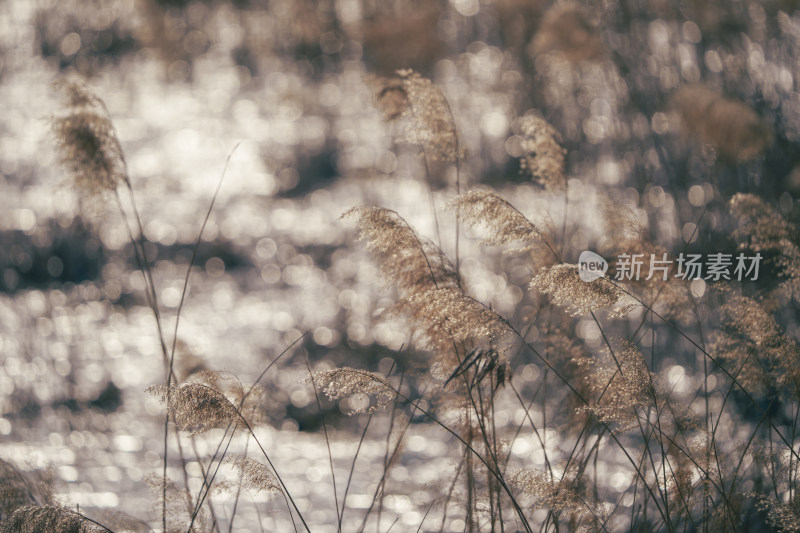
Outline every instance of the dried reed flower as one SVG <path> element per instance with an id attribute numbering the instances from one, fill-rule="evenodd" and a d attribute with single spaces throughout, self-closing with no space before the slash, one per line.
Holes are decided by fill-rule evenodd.
<path id="1" fill-rule="evenodd" d="M 701 142 L 715 146 L 724 157 L 737 163 L 743 163 L 759 155 L 773 143 L 773 132 L 749 106 L 742 102 L 725 97 L 715 89 L 701 85 L 687 85 L 678 89 L 672 97 L 671 104 L 681 118 L 686 131 Z"/>
<path id="2" fill-rule="evenodd" d="M 160 506 L 162 495 L 162 490 L 166 488 L 166 501 L 167 533 L 205 533 L 210 530 L 207 525 L 207 513 L 205 507 L 201 507 L 190 530 L 186 529 L 194 511 L 193 497 L 187 489 L 179 489 L 171 479 L 149 474 L 144 480 L 156 496 Z"/>
<path id="3" fill-rule="evenodd" d="M 372 207 L 362 207 L 349 210 L 342 217 L 357 217 L 357 223 L 362 239 L 367 241 L 367 245 L 385 277 L 396 285 L 402 298 L 398 309 L 413 318 L 415 327 L 422 333 L 422 345 L 429 349 L 438 351 L 440 357 L 445 358 L 450 354 L 449 364 L 457 364 L 458 358 L 451 353 L 455 342 L 472 344 L 468 349 L 480 345 L 484 345 L 507 330 L 507 325 L 500 317 L 475 300 L 465 295 L 460 286 L 458 276 L 452 264 L 442 251 L 430 241 L 420 238 L 395 211 Z"/>
<path id="4" fill-rule="evenodd" d="M 615 317 L 624 316 L 637 305 L 621 288 L 604 278 L 597 279 L 586 283 L 580 279 L 577 265 L 565 264 L 559 264 L 542 270 L 531 280 L 530 288 L 549 295 L 554 304 L 564 307 L 569 314 L 576 315 L 611 307 L 610 316 Z"/>
<path id="5" fill-rule="evenodd" d="M 6 522 L 11 516 L 16 509 L 26 506 L 31 506 L 38 503 L 32 486 L 23 474 L 12 465 L 4 460 L 0 458 L 0 523 Z"/>
<path id="6" fill-rule="evenodd" d="M 573 513 L 582 514 L 588 512 L 589 508 L 575 491 L 564 482 L 553 480 L 547 473 L 528 470 L 522 470 L 513 473 L 509 478 L 510 484 L 527 496 L 538 502 L 542 508 L 558 513 Z"/>
<path id="7" fill-rule="evenodd" d="M 243 385 L 237 376 L 230 372 L 217 370 L 210 370 L 206 369 L 197 372 L 191 375 L 186 382 L 196 382 L 207 386 L 221 393 L 242 411 L 252 410 L 256 408 L 257 404 L 263 396 L 264 391 L 263 388 L 257 385 L 246 392 Z"/>
<path id="8" fill-rule="evenodd" d="M 784 502 L 763 494 L 752 493 L 748 495 L 755 500 L 757 509 L 766 515 L 767 523 L 781 533 L 795 533 L 800 532 L 800 509 L 796 500 L 791 502 Z"/>
<path id="9" fill-rule="evenodd" d="M 185 382 L 190 383 L 198 383 L 205 385 L 222 394 L 244 415 L 246 415 L 249 422 L 254 423 L 261 421 L 262 412 L 260 408 L 260 402 L 263 397 L 264 388 L 257 384 L 246 392 L 239 378 L 230 372 L 217 370 L 201 370 L 190 376 Z"/>
<path id="10" fill-rule="evenodd" d="M 644 282 L 646 288 L 640 294 L 640 298 L 647 303 L 663 317 L 667 319 L 677 319 L 685 322 L 694 317 L 694 311 L 695 307 L 692 303 L 692 297 L 689 284 L 673 276 L 666 279 L 655 277 Z"/>
<path id="11" fill-rule="evenodd" d="M 165 385 L 147 387 L 147 392 L 159 397 L 162 402 L 169 400 L 168 410 L 173 417 L 178 428 L 196 434 L 240 420 L 240 412 L 226 396 L 213 388 L 201 383 L 185 383 L 181 385 L 169 387 Z"/>
<path id="12" fill-rule="evenodd" d="M 752 194 L 738 193 L 733 196 L 730 201 L 731 212 L 739 219 L 740 227 L 734 232 L 734 237 L 746 240 L 741 246 L 756 251 L 779 251 L 788 246 L 797 246 L 792 243 L 796 229 L 778 212 L 760 198 Z"/>
<path id="13" fill-rule="evenodd" d="M 382 78 L 374 80 L 373 84 L 377 85 L 377 105 L 383 112 L 386 119 L 397 123 L 399 128 L 397 134 L 400 141 L 423 146 L 426 155 L 433 160 L 444 161 L 456 161 L 461 156 L 458 136 L 453 115 L 446 98 L 439 88 L 430 80 L 411 69 L 397 71 L 397 78 Z"/>
<path id="14" fill-rule="evenodd" d="M 800 358 L 800 345 L 783 331 L 772 316 L 755 300 L 735 294 L 727 294 L 725 303 L 720 307 L 722 322 L 722 330 L 716 333 L 711 349 L 719 358 L 733 362 L 736 367 L 743 366 L 738 378 L 739 382 L 749 390 L 765 392 L 775 389 L 786 390 L 788 386 L 796 395 L 800 395 L 800 369 L 796 363 Z"/>
<path id="15" fill-rule="evenodd" d="M 450 204 L 451 208 L 456 209 L 460 219 L 472 225 L 484 224 L 489 230 L 489 237 L 484 238 L 482 242 L 487 245 L 499 246 L 517 241 L 526 241 L 542 239 L 542 235 L 538 228 L 507 201 L 495 193 L 488 191 L 471 191 L 455 198 Z"/>
<path id="16" fill-rule="evenodd" d="M 584 358 L 578 363 L 586 369 L 585 380 L 591 392 L 603 396 L 599 400 L 581 408 L 595 415 L 604 423 L 618 423 L 623 430 L 633 425 L 636 419 L 636 408 L 646 406 L 652 399 L 655 392 L 654 379 L 640 351 L 628 341 L 622 341 L 621 349 L 614 349 L 614 359 L 607 350 L 605 359 Z"/>
<path id="17" fill-rule="evenodd" d="M 607 200 L 603 207 L 604 237 L 600 247 L 601 253 L 607 257 L 618 257 L 624 253 L 632 257 L 640 254 L 645 260 L 645 264 L 655 265 L 664 258 L 668 250 L 649 239 L 646 227 L 642 225 L 635 211 L 629 207 L 619 205 Z M 654 268 L 652 273 L 644 267 L 639 278 L 629 281 L 636 290 L 638 298 L 649 305 L 665 318 L 688 320 L 692 317 L 693 304 L 688 282 L 674 276 L 674 270 L 678 267 L 673 263 L 665 273 Z M 613 270 L 616 265 L 612 262 L 609 269 Z"/>
<path id="18" fill-rule="evenodd" d="M 521 140 L 518 147 L 521 171 L 526 171 L 534 181 L 544 186 L 546 190 L 556 192 L 564 190 L 566 185 L 565 164 L 566 151 L 561 145 L 561 137 L 555 128 L 542 118 L 532 114 L 520 118 L 515 121 L 514 128 L 517 135 Z"/>
<path id="19" fill-rule="evenodd" d="M 374 404 L 368 407 L 354 409 L 349 414 L 365 412 L 371 413 L 377 409 L 388 406 L 394 400 L 396 393 L 389 383 L 380 375 L 364 370 L 343 367 L 330 370 L 323 370 L 314 373 L 314 381 L 331 400 L 336 400 L 356 394 L 363 394 L 374 398 Z"/>
<path id="20" fill-rule="evenodd" d="M 541 353 L 558 368 L 559 372 L 583 398 L 588 398 L 591 394 L 584 379 L 583 368 L 579 363 L 587 357 L 587 348 L 575 334 L 571 319 L 564 315 L 563 325 L 559 326 L 555 325 L 547 329 L 541 342 L 542 348 Z M 574 394 L 567 394 L 561 403 L 560 408 L 574 428 L 586 424 L 586 414 L 581 409 L 585 404 Z"/>
<path id="21" fill-rule="evenodd" d="M 800 295 L 800 248 L 796 243 L 797 228 L 758 196 L 740 193 L 733 196 L 730 202 L 732 212 L 739 220 L 740 226 L 734 233 L 734 237 L 742 241 L 739 248 L 760 252 L 764 251 L 776 255 L 769 259 L 781 272 L 784 278 L 777 290 L 790 297 Z"/>
<path id="22" fill-rule="evenodd" d="M 702 488 L 704 483 L 710 484 L 710 480 L 719 481 L 711 462 L 717 459 L 714 452 L 709 445 L 711 436 L 704 431 L 683 443 L 680 450 L 674 442 L 669 442 L 665 449 L 672 467 L 667 473 L 667 480 L 664 484 L 663 475 L 657 477 L 659 484 L 666 489 L 670 507 L 677 508 L 682 505 L 692 508 L 703 494 Z M 696 482 L 699 476 L 706 477 L 693 461 L 704 465 L 703 469 L 709 473 L 709 481 Z M 663 429 L 665 420 L 661 419 Z M 667 401 L 664 405 L 671 405 Z M 702 458 L 702 464 L 698 459 Z"/>
<path id="23" fill-rule="evenodd" d="M 263 491 L 269 493 L 282 492 L 282 488 L 271 471 L 268 466 L 254 459 L 248 458 L 241 455 L 235 454 L 227 457 L 226 462 L 233 464 L 239 471 L 242 477 L 242 485 L 252 490 L 259 492 Z"/>
<path id="24" fill-rule="evenodd" d="M 402 217 L 392 210 L 374 207 L 357 207 L 349 210 L 343 214 L 341 218 L 355 218 L 361 239 L 367 241 L 367 246 L 385 278 L 393 283 L 404 297 L 433 288 L 458 287 L 458 276 L 452 264 L 442 251 L 432 242 L 417 235 Z"/>
<path id="25" fill-rule="evenodd" d="M 119 186 L 129 182 L 122 149 L 115 130 L 102 101 L 85 86 L 76 82 L 62 81 L 57 86 L 65 96 L 67 106 L 65 114 L 51 118 L 51 122 L 61 163 L 70 170 L 75 187 L 81 191 L 91 196 L 114 190 Z"/>
<path id="26" fill-rule="evenodd" d="M 69 108 L 85 108 L 106 109 L 103 101 L 97 96 L 84 84 L 73 80 L 59 79 L 52 84 L 56 90 L 60 91 L 66 103 Z"/>
<path id="27" fill-rule="evenodd" d="M 191 382 L 197 382 L 208 386 L 215 390 L 223 393 L 234 403 L 240 403 L 244 396 L 244 388 L 241 382 L 237 376 L 230 372 L 217 370 L 201 370 L 190 377 Z"/>
<path id="28" fill-rule="evenodd" d="M 440 288 L 414 294 L 400 305 L 400 309 L 407 311 L 414 320 L 423 336 L 423 344 L 429 349 L 443 351 L 453 350 L 453 343 L 464 343 L 471 347 L 488 345 L 494 340 L 510 331 L 508 324 L 499 315 L 476 300 L 466 295 L 458 288 Z"/>
<path id="29" fill-rule="evenodd" d="M 633 246 L 648 248 L 653 245 L 647 241 L 647 230 L 641 223 L 635 211 L 631 208 L 611 201 L 611 199 L 607 199 L 602 208 L 604 230 L 603 234 L 604 238 L 601 250 L 609 252 L 624 251 L 630 253 Z"/>
<path id="30" fill-rule="evenodd" d="M 3 531 L 11 533 L 39 533 L 48 532 L 71 533 L 94 533 L 105 530 L 97 526 L 78 513 L 60 506 L 28 506 L 17 509 L 8 521 L 3 524 Z"/>
<path id="31" fill-rule="evenodd" d="M 734 237 L 745 241 L 739 247 L 759 252 L 777 252 L 783 256 L 783 261 L 778 265 L 786 268 L 791 267 L 800 254 L 794 240 L 798 229 L 762 199 L 755 195 L 739 193 L 734 195 L 731 199 L 731 211 L 739 220 L 739 227 L 734 233 Z"/>
<path id="32" fill-rule="evenodd" d="M 534 56 L 550 52 L 557 52 L 570 62 L 576 63 L 586 60 L 595 60 L 600 58 L 603 53 L 602 39 L 599 31 L 591 21 L 588 13 L 576 3 L 570 2 L 562 2 L 554 5 L 545 14 L 538 30 L 529 47 L 530 54 Z"/>

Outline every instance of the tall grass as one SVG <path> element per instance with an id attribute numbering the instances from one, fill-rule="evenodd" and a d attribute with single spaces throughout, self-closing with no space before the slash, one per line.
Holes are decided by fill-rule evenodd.
<path id="1" fill-rule="evenodd" d="M 453 165 L 457 179 L 447 211 L 430 201 L 435 216 L 483 235 L 483 246 L 500 248 L 527 266 L 531 316 L 505 316 L 472 295 L 459 258 L 464 233 L 438 231 L 434 240 L 420 235 L 399 212 L 376 206 L 354 207 L 344 212 L 398 298 L 391 315 L 406 319 L 411 336 L 406 350 L 418 350 L 427 356 L 425 368 L 379 373 L 347 367 L 314 371 L 307 361 L 308 384 L 317 401 L 358 398 L 352 414 L 362 416 L 363 428 L 346 478 L 337 476 L 327 422 L 322 424 L 331 473 L 331 499 L 342 532 L 345 514 L 363 513 L 358 531 L 394 529 L 382 520 L 392 470 L 401 462 L 407 433 L 415 422 L 426 422 L 454 447 L 455 470 L 441 473 L 440 494 L 424 510 L 417 531 L 443 531 L 457 516 L 466 531 L 750 531 L 763 526 L 779 531 L 799 530 L 797 421 L 800 416 L 799 348 L 795 339 L 780 326 L 781 307 L 797 294 L 800 266 L 795 227 L 758 196 L 733 196 L 729 209 L 741 222 L 734 236 L 744 252 L 767 254 L 780 282 L 745 295 L 737 284 L 720 281 L 708 298 L 719 310 L 714 320 L 701 319 L 691 282 L 673 275 L 620 283 L 610 276 L 585 283 L 570 260 L 583 251 L 570 248 L 565 208 L 561 231 L 490 189 L 461 192 L 460 163 L 464 155 L 452 111 L 442 92 L 431 81 L 407 70 L 390 79 L 374 79 L 377 104 L 394 126 L 398 141 L 417 146 L 432 192 L 438 165 Z M 166 333 L 157 288 L 145 251 L 145 239 L 122 149 L 103 102 L 80 83 L 62 83 L 65 111 L 52 121 L 62 161 L 86 197 L 111 199 L 124 218 L 161 348 L 164 381 L 147 389 L 165 404 L 161 473 L 152 477 L 160 515 L 148 525 L 163 531 L 215 531 L 232 530 L 245 490 L 271 494 L 286 514 L 297 531 L 313 529 L 293 494 L 292 480 L 258 432 L 260 380 L 302 341 L 279 352 L 248 387 L 231 373 L 203 369 L 179 378 L 175 371 L 180 316 L 198 246 L 188 266 L 173 333 Z M 12 466 L 3 462 L 0 510 L 3 531 L 118 531 L 142 529 L 134 520 L 120 527 L 59 504 Z M 510 148 L 524 172 L 567 206 L 569 202 L 565 151 L 554 128 L 534 113 L 516 122 L 517 142 Z M 347 506 L 362 443 L 379 432 L 376 422 L 385 410 L 384 460 L 372 470 L 374 486 L 366 511 Z M 614 208 L 605 214 L 606 252 L 661 254 L 636 218 Z M 690 395 L 677 392 L 682 385 L 661 362 L 672 347 L 697 354 L 700 381 Z M 739 427 L 738 442 L 720 441 L 721 430 L 746 414 L 752 422 Z M 542 373 L 537 387 L 519 378 L 520 369 L 534 364 Z M 202 477 L 199 489 L 188 481 L 187 462 L 199 463 Z M 515 451 L 521 441 L 534 442 L 537 459 Z M 245 438 L 247 454 L 234 454 L 230 448 L 238 434 Z M 573 45 L 540 37 L 536 50 Z M 590 328 L 600 348 L 587 344 L 577 328 Z M 197 438 L 215 438 L 208 453 L 198 453 Z M 748 158 L 768 144 L 766 140 L 737 155 Z M 168 464 L 179 464 L 178 479 L 168 478 Z M 684 94 L 676 100 L 680 107 L 697 100 Z M 711 129 L 695 125 L 696 135 L 713 136 Z M 174 440 L 179 457 L 169 460 L 170 439 Z M 198 244 L 214 203 L 198 229 Z M 443 243 L 439 234 L 455 235 L 455 242 Z M 235 496 L 222 500 L 214 498 L 223 490 Z M 718 109 L 738 108 L 725 100 Z"/>

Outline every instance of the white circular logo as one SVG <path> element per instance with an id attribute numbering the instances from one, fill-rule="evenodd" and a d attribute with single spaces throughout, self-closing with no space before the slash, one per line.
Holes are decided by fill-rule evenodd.
<path id="1" fill-rule="evenodd" d="M 586 282 L 590 282 L 600 278 L 604 277 L 608 269 L 608 264 L 606 260 L 595 252 L 589 251 L 585 251 L 580 254 L 578 265 L 579 275 L 582 281 Z"/>

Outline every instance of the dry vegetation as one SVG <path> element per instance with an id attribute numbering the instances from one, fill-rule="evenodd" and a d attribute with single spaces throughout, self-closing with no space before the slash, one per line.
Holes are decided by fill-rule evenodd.
<path id="1" fill-rule="evenodd" d="M 750 193 L 718 194 L 714 225 L 737 252 L 764 255 L 764 280 L 749 285 L 730 280 L 708 282 L 674 277 L 618 282 L 612 275 L 586 283 L 571 260 L 580 254 L 567 223 L 573 181 L 568 149 L 581 150 L 573 131 L 567 141 L 539 112 L 524 113 L 512 121 L 504 147 L 518 172 L 558 209 L 558 224 L 484 185 L 472 188 L 465 169 L 467 157 L 455 114 L 443 90 L 429 78 L 407 68 L 390 77 L 365 77 L 394 141 L 414 152 L 438 224 L 454 223 L 453 242 L 424 237 L 398 212 L 378 206 L 341 206 L 343 222 L 352 226 L 353 247 L 364 246 L 397 301 L 378 318 L 407 329 L 409 341 L 394 355 L 399 362 L 411 351 L 421 355 L 422 365 L 398 364 L 383 373 L 352 367 L 314 369 L 306 358 L 307 383 L 319 408 L 324 400 L 347 401 L 349 414 L 358 415 L 361 444 L 380 416 L 388 420 L 384 463 L 373 467 L 374 486 L 357 489 L 373 497 L 365 509 L 347 507 L 358 450 L 346 479 L 336 475 L 328 422 L 321 423 L 330 464 L 331 494 L 341 532 L 344 514 L 363 513 L 360 532 L 379 526 L 389 475 L 405 452 L 404 436 L 413 423 L 430 424 L 455 450 L 455 470 L 443 473 L 438 495 L 424 511 L 418 531 L 443 531 L 448 514 L 461 516 L 464 531 L 754 531 L 800 531 L 800 427 L 800 349 L 795 318 L 800 266 L 797 226 L 770 201 Z M 150 478 L 158 518 L 143 523 L 119 513 L 97 514 L 57 502 L 51 492 L 52 481 L 44 474 L 39 480 L 0 460 L 0 531 L 220 531 L 233 526 L 238 508 L 260 504 L 243 496 L 245 490 L 278 500 L 296 531 L 314 530 L 293 494 L 291 481 L 261 432 L 262 380 L 294 346 L 278 348 L 256 382 L 245 385 L 234 375 L 200 366 L 183 372 L 177 318 L 173 331 L 167 331 L 143 227 L 120 141 L 102 99 L 80 82 L 62 81 L 55 87 L 65 100 L 61 112 L 51 120 L 57 155 L 81 195 L 95 202 L 108 201 L 123 217 L 159 342 L 163 379 L 147 390 L 163 403 L 162 469 Z M 685 83 L 668 98 L 652 127 L 684 129 L 670 149 L 696 151 L 687 165 L 753 165 L 773 147 L 777 135 L 750 105 L 704 85 Z M 523 54 L 543 68 L 538 82 L 547 83 L 546 62 L 590 69 L 586 64 L 627 60 L 604 48 L 602 33 L 583 6 L 565 2 L 541 11 L 540 25 Z M 591 240 L 607 253 L 679 254 L 693 241 L 691 232 L 661 246 L 655 233 L 625 204 L 618 190 L 597 188 L 593 204 L 607 209 L 592 222 L 604 237 Z M 524 290 L 518 308 L 508 314 L 475 296 L 474 282 L 462 273 L 462 242 L 478 243 L 503 277 L 510 278 L 512 264 Z M 394 32 L 382 18 L 365 30 L 367 42 L 382 41 L 371 53 L 379 57 L 397 53 L 384 43 Z M 181 314 L 208 215 L 198 220 L 199 235 L 185 274 L 177 317 Z M 440 210 L 433 200 L 439 172 L 452 176 L 448 208 Z M 640 136 L 651 140 L 649 168 L 664 170 L 666 149 L 648 130 Z M 665 189 L 640 190 L 642 205 L 651 200 L 655 226 Z M 187 464 L 201 470 L 201 489 L 191 490 Z M 238 436 L 245 435 L 249 453 L 236 454 L 228 449 Z M 522 439 L 533 443 L 529 461 L 513 451 Z M 535 387 L 519 376 L 534 366 L 542 376 Z M 440 524 L 425 522 L 434 509 Z M 424 11 L 419 25 L 435 15 Z"/>

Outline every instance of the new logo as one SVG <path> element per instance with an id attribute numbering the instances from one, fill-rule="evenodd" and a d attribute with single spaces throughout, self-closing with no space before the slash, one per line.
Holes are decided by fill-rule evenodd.
<path id="1" fill-rule="evenodd" d="M 606 260 L 595 252 L 589 251 L 585 251 L 580 254 L 578 265 L 579 275 L 582 281 L 586 282 L 590 282 L 600 278 L 604 277 L 608 269 L 608 264 Z"/>

